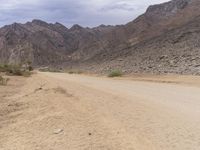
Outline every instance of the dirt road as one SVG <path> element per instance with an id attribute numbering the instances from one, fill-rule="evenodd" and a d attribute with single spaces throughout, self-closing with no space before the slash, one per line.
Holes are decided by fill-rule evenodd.
<path id="1" fill-rule="evenodd" d="M 109 79 L 105 77 L 94 77 L 82 75 L 73 75 L 53 73 L 39 73 L 28 79 L 17 78 L 11 79 L 10 84 L 6 87 L 0 87 L 0 150 L 200 150 L 200 78 L 196 77 L 178 78 L 169 79 L 163 78 L 146 79 L 142 78 Z"/>

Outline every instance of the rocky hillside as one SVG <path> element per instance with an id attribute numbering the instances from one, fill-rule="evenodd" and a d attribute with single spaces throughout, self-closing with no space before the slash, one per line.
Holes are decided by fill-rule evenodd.
<path id="1" fill-rule="evenodd" d="M 172 0 L 172 1 L 158 5 L 150 6 L 145 13 L 127 24 L 118 26 L 107 26 L 103 25 L 93 28 L 84 28 L 78 25 L 75 25 L 69 29 L 59 23 L 51 24 L 38 20 L 34 20 L 25 24 L 16 23 L 11 25 L 5 26 L 0 29 L 0 63 L 22 63 L 30 60 L 36 66 L 61 66 L 67 68 L 73 68 L 99 72 L 105 72 L 114 69 L 120 69 L 128 73 L 134 72 L 153 73 L 172 73 L 195 74 L 200 74 L 200 47 L 199 42 L 200 38 L 200 0 Z"/>

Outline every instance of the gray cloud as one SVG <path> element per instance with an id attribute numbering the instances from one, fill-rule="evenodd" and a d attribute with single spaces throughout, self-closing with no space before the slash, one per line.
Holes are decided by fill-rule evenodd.
<path id="1" fill-rule="evenodd" d="M 125 3 L 121 4 L 115 4 L 105 7 L 100 10 L 105 11 L 111 11 L 118 10 L 131 11 L 136 11 L 134 7 L 132 7 L 129 5 Z"/>
<path id="2" fill-rule="evenodd" d="M 15 22 L 20 22 L 24 23 L 33 19 L 41 19 L 48 22 L 59 22 L 65 24 L 66 26 L 70 26 L 73 24 L 79 24 L 85 26 L 96 26 L 100 24 L 123 24 L 127 22 L 132 20 L 139 15 L 144 12 L 148 5 L 169 1 L 167 0 L 86 0 L 88 1 L 82 0 L 24 0 L 0 0 L 1 5 L 0 6 L 0 26 L 1 26 Z"/>

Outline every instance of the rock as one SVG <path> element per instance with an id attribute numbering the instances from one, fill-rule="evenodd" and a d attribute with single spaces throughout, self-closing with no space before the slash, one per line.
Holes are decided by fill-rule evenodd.
<path id="1" fill-rule="evenodd" d="M 59 134 L 63 132 L 65 130 L 61 129 L 55 129 L 53 133 L 55 134 Z"/>
<path id="2" fill-rule="evenodd" d="M 162 55 L 162 57 L 161 55 L 159 59 L 161 60 L 169 57 L 167 56 L 169 55 Z"/>
<path id="3" fill-rule="evenodd" d="M 193 66 L 197 68 L 198 67 L 200 67 L 200 64 L 196 64 L 198 65 Z"/>

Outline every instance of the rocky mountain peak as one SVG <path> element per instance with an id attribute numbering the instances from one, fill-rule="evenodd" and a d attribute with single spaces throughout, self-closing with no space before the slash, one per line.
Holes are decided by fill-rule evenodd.
<path id="1" fill-rule="evenodd" d="M 183 9 L 188 6 L 188 4 L 193 0 L 172 0 L 172 1 L 161 4 L 149 6 L 146 12 L 146 15 L 156 16 L 160 15 L 161 16 L 169 16 L 175 14 L 176 14 L 176 12 L 182 9 Z"/>
<path id="2" fill-rule="evenodd" d="M 16 33 L 20 35 L 22 33 L 26 32 L 26 30 L 27 29 L 23 28 L 23 25 L 18 23 L 12 23 L 14 24 L 3 26 L 5 27 L 1 28 L 3 33 L 4 31 L 5 33 L 10 32 Z"/>
<path id="3" fill-rule="evenodd" d="M 44 21 L 38 19 L 34 19 L 33 21 L 32 19 L 32 24 L 38 25 L 41 26 L 48 26 L 49 24 Z"/>
<path id="4" fill-rule="evenodd" d="M 62 31 L 66 30 L 65 31 L 69 29 L 62 24 L 57 22 L 55 24 L 51 24 L 51 27 L 52 25 L 55 29 L 56 28 L 60 30 L 64 30 Z"/>
<path id="5" fill-rule="evenodd" d="M 85 29 L 83 27 L 77 24 L 73 25 L 70 29 L 72 31 L 76 30 L 81 31 L 79 30 Z"/>
<path id="6" fill-rule="evenodd" d="M 21 26 L 20 24 L 15 22 L 16 23 L 10 24 L 12 25 L 7 25 L 2 28 L 5 28 L 14 29 L 14 30 L 22 27 Z"/>
<path id="7" fill-rule="evenodd" d="M 58 27 L 65 27 L 66 28 L 63 24 L 56 22 L 54 25 Z"/>

